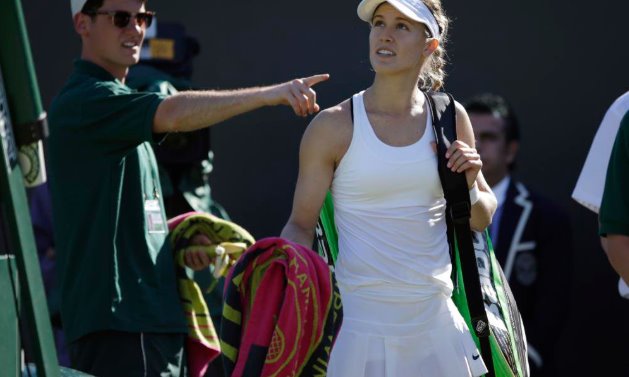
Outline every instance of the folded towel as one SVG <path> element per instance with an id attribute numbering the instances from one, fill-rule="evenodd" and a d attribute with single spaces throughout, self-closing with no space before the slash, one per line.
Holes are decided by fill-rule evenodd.
<path id="1" fill-rule="evenodd" d="M 325 376 L 330 353 L 342 322 L 342 305 L 336 281 L 326 262 L 316 252 L 281 238 L 266 238 L 257 242 L 243 254 L 226 278 L 225 299 L 220 335 L 226 376 L 236 377 L 299 376 Z"/>
<path id="2" fill-rule="evenodd" d="M 170 239 L 177 264 L 177 271 L 178 287 L 188 326 L 188 334 L 186 347 L 189 377 L 200 377 L 204 375 L 210 362 L 221 353 L 220 343 L 207 306 L 200 288 L 194 280 L 188 276 L 185 269 L 184 254 L 192 250 L 199 250 L 207 253 L 215 260 L 214 267 L 214 274 L 216 278 L 225 274 L 227 270 L 235 261 L 254 241 L 253 237 L 245 230 L 236 224 L 205 213 L 189 212 L 169 220 Z M 211 246 L 190 245 L 192 238 L 198 234 L 206 235 L 212 242 Z"/>

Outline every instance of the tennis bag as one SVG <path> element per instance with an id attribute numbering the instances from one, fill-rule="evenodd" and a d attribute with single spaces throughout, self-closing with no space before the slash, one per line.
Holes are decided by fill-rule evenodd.
<path id="1" fill-rule="evenodd" d="M 493 247 L 487 231 L 480 232 L 472 231 L 469 225 L 471 205 L 464 173 L 455 173 L 446 167 L 445 154 L 451 140 L 456 140 L 455 112 L 454 101 L 449 94 L 437 92 L 427 94 L 433 121 L 433 130 L 437 142 L 438 168 L 447 204 L 446 213 L 451 260 L 453 268 L 452 277 L 454 288 L 452 299 L 469 328 L 488 369 L 487 377 L 529 377 L 526 337 L 521 317 L 505 276 L 494 254 Z M 338 253 L 338 238 L 335 224 L 333 202 L 329 192 L 322 207 L 316 229 L 316 246 L 319 253 L 333 269 Z"/>

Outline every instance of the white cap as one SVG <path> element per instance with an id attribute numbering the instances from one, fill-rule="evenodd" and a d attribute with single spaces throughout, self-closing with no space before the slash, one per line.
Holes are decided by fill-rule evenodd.
<path id="1" fill-rule="evenodd" d="M 428 29 L 432 37 L 439 39 L 441 35 L 439 26 L 432 12 L 423 1 L 419 0 L 362 0 L 358 6 L 357 11 L 359 18 L 369 23 L 372 21 L 373 15 L 377 7 L 382 3 L 387 2 L 412 20 L 424 24 Z"/>
<path id="2" fill-rule="evenodd" d="M 77 13 L 81 12 L 81 11 L 87 0 L 71 0 L 71 6 L 72 16 L 74 17 Z"/>

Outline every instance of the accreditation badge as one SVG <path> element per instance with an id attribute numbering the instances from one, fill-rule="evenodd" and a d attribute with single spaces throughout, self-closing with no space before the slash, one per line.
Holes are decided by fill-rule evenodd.
<path id="1" fill-rule="evenodd" d="M 146 199 L 144 205 L 145 214 L 146 218 L 146 221 L 149 233 L 167 233 L 167 228 L 166 223 L 162 213 L 159 200 L 155 199 Z"/>

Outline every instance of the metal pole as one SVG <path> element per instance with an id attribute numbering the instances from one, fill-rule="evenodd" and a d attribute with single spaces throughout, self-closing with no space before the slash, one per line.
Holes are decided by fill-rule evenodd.
<path id="1" fill-rule="evenodd" d="M 17 163 L 14 135 L 17 128 L 38 123 L 42 118 L 43 113 L 21 6 L 20 0 L 2 0 L 0 4 L 0 71 L 4 80 L 6 95 L 0 90 L 0 135 L 1 139 L 0 148 L 0 214 L 6 225 L 9 254 L 14 254 L 20 285 L 21 310 L 32 335 L 33 355 L 37 368 L 38 376 L 60 376 L 45 293 L 40 270 L 26 195 L 23 171 Z M 0 89 L 4 86 L 0 78 Z"/>

